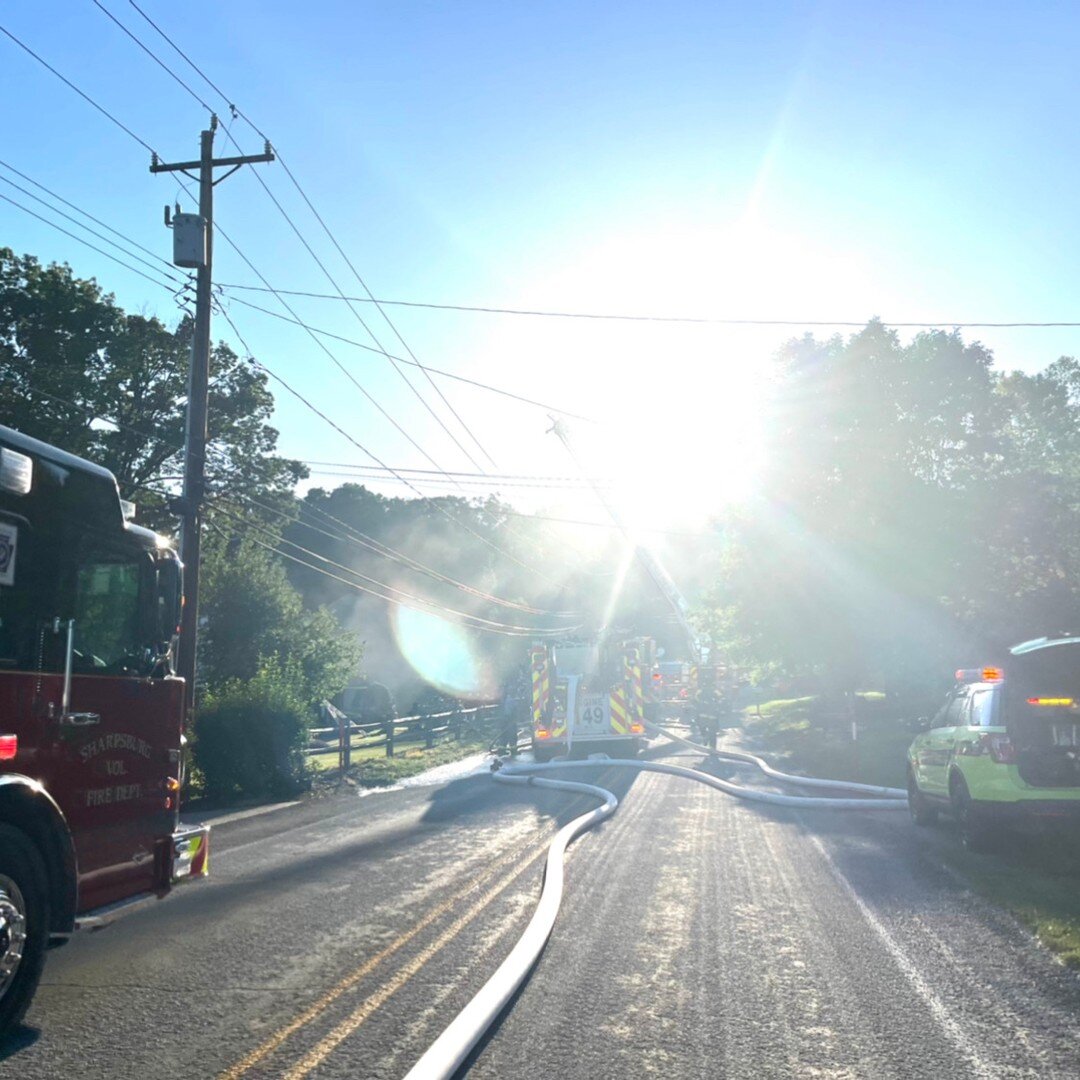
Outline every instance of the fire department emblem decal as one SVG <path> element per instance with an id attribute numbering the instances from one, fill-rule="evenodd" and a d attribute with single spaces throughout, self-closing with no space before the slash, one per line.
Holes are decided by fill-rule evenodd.
<path id="1" fill-rule="evenodd" d="M 14 584 L 16 551 L 18 530 L 16 526 L 4 524 L 0 524 L 0 585 L 10 586 Z"/>

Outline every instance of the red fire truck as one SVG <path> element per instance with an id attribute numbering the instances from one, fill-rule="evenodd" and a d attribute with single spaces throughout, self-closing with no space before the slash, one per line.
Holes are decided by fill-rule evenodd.
<path id="1" fill-rule="evenodd" d="M 181 608 L 181 565 L 165 539 L 131 522 L 111 472 L 0 425 L 0 1034 L 22 1018 L 38 983 L 47 946 L 63 942 L 76 928 L 100 926 L 141 902 L 163 896 L 177 882 L 205 875 L 208 864 L 209 827 L 180 827 L 178 801 L 182 777 L 183 681 L 173 674 L 172 654 Z"/>

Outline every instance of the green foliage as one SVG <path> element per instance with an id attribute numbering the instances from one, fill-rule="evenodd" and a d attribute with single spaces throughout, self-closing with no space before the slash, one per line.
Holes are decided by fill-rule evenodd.
<path id="1" fill-rule="evenodd" d="M 962 662 L 984 662 L 1020 639 L 1080 626 L 1080 363 L 1065 357 L 1037 376 L 993 374 L 991 353 L 953 333 L 922 333 L 903 345 L 895 333 L 874 322 L 847 340 L 802 338 L 788 345 L 777 358 L 776 397 L 769 423 L 770 463 L 759 501 L 725 520 L 720 569 L 701 620 L 723 652 L 736 662 L 814 677 L 828 693 L 868 684 L 917 695 Z"/>
<path id="2" fill-rule="evenodd" d="M 77 279 L 68 265 L 43 266 L 35 259 L 0 247 L 0 408 L 5 424 L 103 464 L 117 475 L 124 496 L 134 498 L 147 510 L 161 501 L 140 486 L 170 484 L 181 475 L 192 323 L 186 317 L 171 331 L 158 319 L 124 313 L 94 280 Z M 268 423 L 274 404 L 264 374 L 243 361 L 222 342 L 212 349 L 209 413 L 208 491 L 256 495 L 280 505 L 307 470 L 301 463 L 274 455 L 278 432 Z M 168 529 L 172 520 L 159 508 L 147 522 Z"/>
<path id="3" fill-rule="evenodd" d="M 226 680 L 219 689 L 205 693 L 197 711 L 194 750 L 196 762 L 203 776 L 206 796 L 213 802 L 228 802 L 238 798 L 287 797 L 307 787 L 308 779 L 303 751 L 307 743 L 311 712 L 307 702 L 296 692 L 303 679 L 293 664 L 274 659 L 264 662 L 251 678 Z"/>
<path id="4" fill-rule="evenodd" d="M 325 609 L 306 610 L 297 590 L 291 585 L 280 559 L 253 542 L 244 540 L 222 541 L 221 537 L 212 537 L 204 552 L 204 590 L 201 608 L 208 624 L 200 639 L 200 659 L 203 678 L 212 690 L 238 680 L 252 680 L 271 656 L 287 657 L 291 691 L 308 708 L 338 693 L 358 667 L 362 649 L 356 636 L 342 629 L 333 615 Z"/>

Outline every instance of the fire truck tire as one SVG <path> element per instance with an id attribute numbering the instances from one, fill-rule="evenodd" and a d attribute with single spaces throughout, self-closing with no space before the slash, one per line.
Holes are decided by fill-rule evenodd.
<path id="1" fill-rule="evenodd" d="M 41 976 L 48 940 L 48 905 L 47 874 L 40 854 L 24 832 L 8 825 L 0 825 L 0 1037 L 19 1022 L 28 1008 Z"/>

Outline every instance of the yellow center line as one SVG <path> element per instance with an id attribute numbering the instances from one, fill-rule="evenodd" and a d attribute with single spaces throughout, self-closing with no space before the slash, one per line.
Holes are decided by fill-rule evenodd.
<path id="1" fill-rule="evenodd" d="M 423 918 L 325 993 L 306 1010 L 238 1062 L 219 1075 L 219 1080 L 236 1080 L 275 1051 L 295 1033 L 321 1014 L 335 1001 L 364 978 L 380 964 L 405 946 L 424 930 L 443 916 L 461 900 L 491 880 L 510 862 L 520 858 L 521 853 L 515 851 L 499 860 L 451 897 L 428 912 Z M 455 932 L 479 913 L 496 895 L 546 851 L 546 846 L 541 846 L 521 865 L 505 878 L 463 917 L 454 924 Z M 449 939 L 445 933 L 439 940 L 440 944 Z M 424 950 L 426 958 L 433 954 L 428 950 Z"/>
<path id="2" fill-rule="evenodd" d="M 450 925 L 439 937 L 420 952 L 407 964 L 398 970 L 391 979 L 370 996 L 290 1069 L 282 1075 L 284 1080 L 300 1080 L 321 1064 L 340 1043 L 359 1028 L 378 1008 L 417 973 L 437 953 L 509 886 L 542 856 L 546 854 L 546 846 L 536 851 L 522 864 L 505 877 L 480 900 Z"/>

